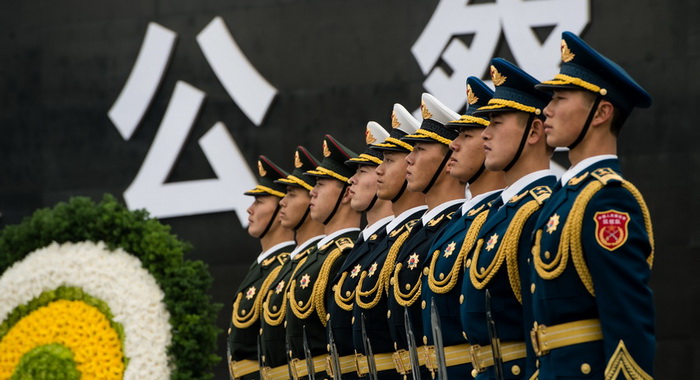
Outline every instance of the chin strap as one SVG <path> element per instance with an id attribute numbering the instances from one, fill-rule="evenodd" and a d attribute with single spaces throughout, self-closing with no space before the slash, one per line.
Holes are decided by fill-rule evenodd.
<path id="1" fill-rule="evenodd" d="M 298 223 L 293 228 L 295 231 L 299 229 L 303 225 L 307 218 L 310 212 L 310 206 L 307 206 L 305 213 Z"/>
<path id="2" fill-rule="evenodd" d="M 363 210 L 362 211 L 362 212 L 366 212 L 373 208 L 375 204 L 378 199 L 378 197 L 375 192 L 375 194 L 372 200 L 368 206 Z"/>
<path id="3" fill-rule="evenodd" d="M 590 111 L 586 121 L 580 133 L 575 141 L 570 145 L 568 147 L 570 150 L 577 146 L 581 142 L 585 136 L 589 128 L 596 111 L 600 102 L 602 98 L 600 95 L 597 95 L 591 110 Z"/>
<path id="4" fill-rule="evenodd" d="M 525 129 L 524 133 L 522 137 L 517 151 L 514 157 L 508 165 L 504 169 L 505 172 L 509 171 L 513 167 L 520 157 L 523 150 L 534 120 L 535 114 L 530 113 Z"/>
<path id="5" fill-rule="evenodd" d="M 278 203 L 275 210 L 266 227 L 262 233 L 258 238 L 258 239 L 262 239 L 267 233 L 271 228 L 276 219 L 277 216 L 280 209 L 279 201 Z"/>
<path id="6" fill-rule="evenodd" d="M 468 184 L 471 184 L 477 180 L 484 171 L 485 169 L 485 165 L 483 162 L 481 166 L 474 175 L 469 179 L 467 181 Z"/>
<path id="7" fill-rule="evenodd" d="M 448 150 L 445 156 L 435 172 L 429 183 L 422 191 L 422 193 L 427 194 L 434 184 L 442 172 L 442 171 L 451 156 L 452 152 L 448 147 Z"/>
<path id="8" fill-rule="evenodd" d="M 344 183 L 336 202 L 334 207 L 331 213 L 330 214 L 323 223 L 323 225 L 327 225 L 331 220 L 334 216 L 338 209 L 345 194 L 348 184 Z"/>
<path id="9" fill-rule="evenodd" d="M 407 187 L 407 182 L 405 179 L 404 181 L 401 188 L 395 197 L 392 199 L 391 200 L 392 203 L 396 203 L 400 198 L 403 194 Z"/>

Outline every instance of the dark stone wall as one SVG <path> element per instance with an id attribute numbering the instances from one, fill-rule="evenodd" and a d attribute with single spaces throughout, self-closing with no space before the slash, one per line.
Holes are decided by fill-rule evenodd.
<path id="1" fill-rule="evenodd" d="M 169 180 L 176 181 L 215 177 L 197 141 L 217 121 L 224 122 L 251 165 L 260 153 L 290 168 L 294 146 L 304 144 L 320 156 L 321 135 L 331 133 L 355 151 L 362 151 L 364 124 L 373 119 L 388 127 L 392 104 L 398 102 L 413 110 L 418 106 L 424 77 L 409 50 L 432 14 L 437 1 L 361 0 L 287 0 L 205 1 L 159 0 L 111 2 L 45 1 L 3 2 L 0 6 L 0 206 L 2 225 L 16 223 L 35 210 L 79 194 L 99 199 L 104 192 L 121 196 L 138 171 L 159 126 L 177 80 L 184 80 L 205 92 L 208 96 Z M 619 152 L 625 174 L 645 195 L 655 223 L 656 255 L 652 285 L 656 295 L 658 344 L 656 377 L 665 379 L 698 378 L 700 332 L 691 327 L 700 316 L 692 304 L 700 298 L 700 281 L 696 278 L 700 251 L 699 225 L 700 205 L 692 190 L 698 188 L 700 161 L 700 132 L 692 116 L 700 100 L 697 85 L 700 81 L 700 3 L 694 0 L 663 2 L 648 0 L 591 0 L 591 22 L 582 35 L 597 49 L 619 63 L 655 97 L 652 108 L 633 113 L 622 132 Z M 233 212 L 164 219 L 180 237 L 195 245 L 188 257 L 207 261 L 215 278 L 213 299 L 225 305 L 218 318 L 222 331 L 228 327 L 231 297 L 240 278 L 260 249 L 256 241 L 245 233 Z M 248 59 L 279 92 L 260 127 L 255 127 L 225 92 L 200 50 L 194 37 L 216 16 L 221 16 Z M 130 73 L 150 21 L 179 33 L 171 63 L 153 103 L 132 138 L 125 142 L 106 115 Z M 223 363 L 217 368 L 216 379 L 228 378 Z M 219 343 L 221 357 L 225 354 L 223 334 Z"/>

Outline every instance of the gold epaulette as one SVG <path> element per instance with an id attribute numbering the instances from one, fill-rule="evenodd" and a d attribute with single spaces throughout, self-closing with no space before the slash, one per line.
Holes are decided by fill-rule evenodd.
<path id="1" fill-rule="evenodd" d="M 533 198 L 537 201 L 539 205 L 541 205 L 550 197 L 552 192 L 549 186 L 537 186 L 529 191 Z"/>
<path id="2" fill-rule="evenodd" d="M 599 168 L 594 171 L 591 175 L 599 181 L 604 185 L 606 185 L 611 181 L 618 182 L 622 182 L 623 178 L 611 168 Z"/>
<path id="3" fill-rule="evenodd" d="M 336 239 L 335 242 L 336 246 L 342 251 L 346 250 L 347 249 L 351 249 L 354 247 L 354 243 L 350 238 L 346 237 L 341 237 L 343 238 Z"/>

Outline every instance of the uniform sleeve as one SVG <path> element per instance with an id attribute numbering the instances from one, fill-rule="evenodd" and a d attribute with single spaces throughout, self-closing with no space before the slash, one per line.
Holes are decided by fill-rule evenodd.
<path id="1" fill-rule="evenodd" d="M 641 379 L 651 379 L 655 352 L 654 312 L 652 292 L 649 287 L 650 265 L 647 260 L 652 252 L 651 236 L 647 230 L 643 209 L 638 199 L 628 190 L 617 183 L 607 185 L 592 198 L 584 215 L 581 239 L 584 255 L 590 275 L 589 281 L 579 272 L 584 282 L 592 282 L 603 333 L 606 362 L 606 379 L 630 378 Z"/>

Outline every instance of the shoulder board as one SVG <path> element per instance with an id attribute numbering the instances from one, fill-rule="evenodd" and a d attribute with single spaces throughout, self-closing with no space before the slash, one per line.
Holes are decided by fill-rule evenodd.
<path id="1" fill-rule="evenodd" d="M 472 209 L 467 212 L 467 216 L 471 217 L 472 216 L 478 213 L 486 207 L 485 203 L 484 205 L 483 203 L 481 206 L 475 209 Z M 489 208 L 491 204 L 489 202 L 488 206 Z"/>
<path id="2" fill-rule="evenodd" d="M 537 186 L 529 191 L 529 192 L 536 201 L 541 205 L 549 198 L 552 192 L 549 186 Z"/>
<path id="3" fill-rule="evenodd" d="M 452 218 L 455 213 L 455 211 L 454 211 L 450 212 L 450 213 L 446 215 L 447 219 L 452 219 Z"/>
<path id="4" fill-rule="evenodd" d="M 611 182 L 617 182 L 622 183 L 623 179 L 620 175 L 610 168 L 600 168 L 595 170 L 591 175 L 599 181 L 604 185 L 606 185 Z"/>
<path id="5" fill-rule="evenodd" d="M 438 217 L 431 219 L 427 224 L 427 226 L 431 227 L 437 225 L 445 216 L 445 214 L 443 214 Z"/>
<path id="6" fill-rule="evenodd" d="M 351 239 L 347 237 L 343 237 L 338 239 L 334 241 L 336 245 L 341 251 L 346 249 L 350 249 L 354 247 L 354 243 Z"/>
<path id="7" fill-rule="evenodd" d="M 577 185 L 582 182 L 582 181 L 588 177 L 589 172 L 585 172 L 579 176 L 573 178 L 568 181 L 568 185 L 573 186 Z"/>

